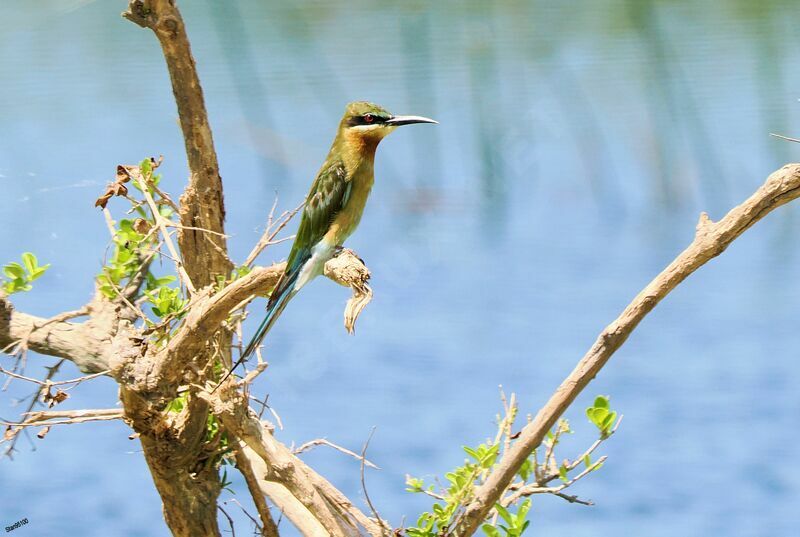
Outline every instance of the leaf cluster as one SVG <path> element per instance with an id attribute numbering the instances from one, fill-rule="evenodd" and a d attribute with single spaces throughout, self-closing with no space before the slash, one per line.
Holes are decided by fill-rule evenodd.
<path id="1" fill-rule="evenodd" d="M 36 256 L 30 252 L 24 252 L 21 257 L 22 263 L 11 262 L 3 266 L 3 273 L 6 278 L 3 278 L 2 289 L 6 294 L 28 291 L 32 289 L 31 283 L 43 275 L 50 266 L 50 264 L 40 265 Z"/>
<path id="2" fill-rule="evenodd" d="M 605 456 L 593 463 L 590 456 L 599 444 L 613 434 L 617 421 L 617 413 L 611 410 L 608 396 L 598 396 L 586 411 L 589 421 L 600 430 L 600 438 L 579 457 L 571 461 L 566 459 L 559 464 L 555 452 L 563 435 L 573 433 L 567 419 L 561 419 L 553 430 L 548 432 L 542 446 L 533 452 L 520 468 L 517 474 L 517 478 L 503 495 L 482 527 L 483 532 L 489 537 L 520 537 L 529 525 L 528 515 L 532 504 L 530 495 L 545 493 L 556 495 L 573 502 L 592 504 L 576 497 L 564 495 L 562 491 L 586 475 L 601 468 Z M 506 415 L 502 420 L 498 415 L 498 433 L 495 439 L 471 448 L 464 445 L 463 450 L 468 456 L 463 465 L 444 475 L 449 484 L 444 490 L 436 491 L 435 485 L 427 485 L 423 479 L 407 476 L 406 484 L 408 492 L 425 494 L 437 499 L 429 511 L 422 513 L 415 526 L 404 529 L 408 537 L 438 537 L 447 535 L 474 495 L 475 488 L 483 484 L 498 462 L 502 446 L 508 450 L 516 436 L 511 433 L 511 427 L 517 414 L 515 399 L 512 393 L 510 406 L 503 397 Z M 559 479 L 561 484 L 553 485 L 548 484 Z"/>

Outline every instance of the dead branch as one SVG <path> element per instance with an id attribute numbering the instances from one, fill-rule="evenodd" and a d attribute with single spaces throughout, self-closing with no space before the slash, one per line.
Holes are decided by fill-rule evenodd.
<path id="1" fill-rule="evenodd" d="M 454 526 L 450 534 L 464 537 L 474 534 L 509 485 L 531 452 L 539 446 L 547 433 L 578 395 L 600 371 L 648 313 L 681 282 L 703 265 L 723 252 L 739 236 L 774 209 L 800 196 L 800 164 L 788 164 L 770 175 L 762 186 L 747 200 L 733 209 L 718 222 L 713 222 L 702 212 L 693 242 L 639 293 L 617 318 L 601 332 L 594 344 L 531 422 L 523 428 L 518 439 L 505 454 L 483 485 L 476 490 L 474 497 Z"/>
<path id="2" fill-rule="evenodd" d="M 268 537 L 278 537 L 278 529 L 272 517 L 264 497 L 264 494 L 260 487 L 259 480 L 253 469 L 250 459 L 240 449 L 235 452 L 236 467 L 243 475 L 259 515 L 261 522 L 261 531 L 263 536 Z"/>
<path id="3" fill-rule="evenodd" d="M 281 242 L 283 240 L 276 240 L 277 235 L 282 231 L 289 222 L 300 210 L 305 205 L 305 201 L 294 209 L 290 211 L 285 211 L 278 217 L 277 221 L 273 222 L 274 211 L 277 203 L 277 196 L 268 216 L 268 221 L 264 232 L 259 240 L 248 255 L 243 265 L 247 266 L 251 266 L 254 261 L 267 246 Z"/>
<path id="4" fill-rule="evenodd" d="M 162 216 L 156 203 L 149 190 L 149 185 L 146 183 L 144 175 L 140 170 L 137 170 L 137 180 L 141 187 L 144 196 L 153 216 L 154 221 L 161 232 L 164 242 L 168 249 L 175 265 L 177 273 L 190 296 L 194 294 L 196 290 L 182 260 L 181 256 L 174 245 L 170 234 L 167 228 L 169 222 Z M 180 229 L 186 229 L 182 225 Z"/>
<path id="5" fill-rule="evenodd" d="M 74 362 L 82 372 L 97 373 L 108 370 L 108 360 L 107 349 L 109 333 L 97 329 L 97 324 L 83 323 L 73 323 L 66 321 L 56 321 L 16 311 L 8 299 L 0 293 L 0 347 L 8 348 L 23 340 L 29 349 L 42 354 L 68 359 Z"/>
<path id="6" fill-rule="evenodd" d="M 304 443 L 300 446 L 291 451 L 295 454 L 299 454 L 305 451 L 307 451 L 317 446 L 324 445 L 354 458 L 358 460 L 367 466 L 376 469 L 381 469 L 376 465 L 360 455 L 348 449 L 333 443 L 324 438 L 319 438 Z"/>
<path id="7" fill-rule="evenodd" d="M 361 312 L 371 300 L 373 295 L 372 290 L 368 284 L 371 275 L 365 264 L 352 250 L 344 248 L 332 259 L 325 264 L 323 274 L 343 286 L 350 287 L 353 294 L 346 304 L 344 312 L 344 325 L 349 334 L 354 334 L 356 320 Z"/>
<path id="8" fill-rule="evenodd" d="M 329 537 L 329 534 L 318 520 L 309 513 L 308 509 L 284 486 L 277 482 L 268 480 L 266 476 L 270 475 L 270 470 L 264 460 L 251 448 L 243 442 L 239 443 L 239 453 L 250 462 L 260 489 L 291 522 L 305 537 Z"/>
<path id="9" fill-rule="evenodd" d="M 47 430 L 54 425 L 61 425 L 82 423 L 92 421 L 103 421 L 119 419 L 123 419 L 123 411 L 119 409 L 92 409 L 90 410 L 55 411 L 47 411 L 25 412 L 26 418 L 20 422 L 8 422 L 0 419 L 0 425 L 7 427 L 4 435 L 0 440 L 0 444 L 11 440 L 11 444 L 6 450 L 6 454 L 11 452 L 18 433 L 28 427 L 43 427 Z M 43 439 L 44 435 L 40 433 L 39 437 Z"/>
<path id="10" fill-rule="evenodd" d="M 234 308 L 241 307 L 250 300 L 267 293 L 272 289 L 285 268 L 285 263 L 279 263 L 266 267 L 256 267 L 248 274 L 232 282 L 216 294 L 211 295 L 209 287 L 197 293 L 197 301 L 190 309 L 181 327 L 170 342 L 163 357 L 154 366 L 155 376 L 160 376 L 163 370 L 166 380 L 175 380 L 179 379 L 189 359 L 202 352 L 208 339 L 215 333 Z M 345 249 L 325 265 L 325 275 L 341 285 L 353 285 L 354 295 L 360 292 L 361 287 L 369 276 L 369 271 L 360 259 L 350 250 Z"/>
<path id="11" fill-rule="evenodd" d="M 236 390 L 223 387 L 212 395 L 205 393 L 199 394 L 209 402 L 213 411 L 228 432 L 245 443 L 267 466 L 266 479 L 281 485 L 321 524 L 325 531 L 334 536 L 358 534 L 359 528 L 366 530 L 372 536 L 383 536 L 381 527 L 355 507 L 351 501 L 326 480 L 315 472 L 298 458 L 285 446 L 279 442 L 265 429 L 247 404 L 247 398 Z M 285 506 L 270 496 L 280 509 Z M 297 508 L 291 500 L 288 507 Z"/>

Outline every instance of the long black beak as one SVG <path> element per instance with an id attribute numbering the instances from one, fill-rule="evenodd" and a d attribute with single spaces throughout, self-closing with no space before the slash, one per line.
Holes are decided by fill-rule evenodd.
<path id="1" fill-rule="evenodd" d="M 438 122 L 432 119 L 420 116 L 395 116 L 385 122 L 387 125 L 398 126 L 419 123 L 427 123 L 438 124 Z"/>

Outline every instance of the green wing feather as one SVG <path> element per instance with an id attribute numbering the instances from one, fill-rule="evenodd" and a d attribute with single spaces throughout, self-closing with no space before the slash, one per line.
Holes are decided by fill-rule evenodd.
<path id="1" fill-rule="evenodd" d="M 302 213 L 301 220 L 287 263 L 286 270 L 274 288 L 268 306 L 269 311 L 288 288 L 294 283 L 304 263 L 311 257 L 314 246 L 323 238 L 336 216 L 348 201 L 352 183 L 349 179 L 344 163 L 339 159 L 332 161 L 326 161 L 317 176 L 310 190 Z"/>
<path id="2" fill-rule="evenodd" d="M 352 184 L 347 175 L 346 168 L 340 160 L 330 162 L 326 161 L 316 178 L 307 197 L 300 224 L 285 270 L 272 292 L 267 307 L 267 314 L 250 342 L 240 358 L 225 378 L 254 351 L 261 342 L 296 292 L 293 287 L 306 261 L 311 257 L 314 246 L 323 238 L 336 216 L 348 201 Z"/>
<path id="3" fill-rule="evenodd" d="M 336 216 L 347 202 L 352 185 L 343 162 L 337 160 L 332 162 L 326 162 L 317 176 L 308 194 L 298 230 L 287 264 L 287 272 L 301 265 L 310 257 L 312 249 L 325 235 Z"/>

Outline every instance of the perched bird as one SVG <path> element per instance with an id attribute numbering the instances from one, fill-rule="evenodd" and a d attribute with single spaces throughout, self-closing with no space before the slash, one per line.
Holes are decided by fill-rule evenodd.
<path id="1" fill-rule="evenodd" d="M 374 180 L 374 160 L 377 147 L 380 141 L 399 126 L 417 123 L 438 123 L 431 119 L 418 116 L 395 116 L 380 106 L 367 102 L 360 101 L 348 103 L 327 157 L 316 177 L 307 196 L 300 223 L 284 272 L 272 292 L 268 302 L 266 316 L 242 355 L 231 371 L 251 355 L 272 327 L 289 302 L 304 285 L 323 272 L 324 265 L 358 226 Z"/>

